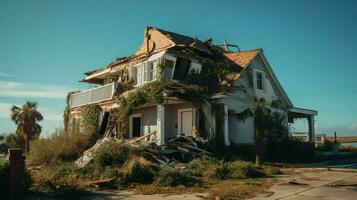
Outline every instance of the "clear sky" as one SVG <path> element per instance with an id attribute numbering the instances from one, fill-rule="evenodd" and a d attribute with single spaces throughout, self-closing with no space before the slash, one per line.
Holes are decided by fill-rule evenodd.
<path id="1" fill-rule="evenodd" d="M 62 126 L 62 114 L 65 104 L 64 98 L 68 91 L 89 88 L 86 84 L 78 83 L 83 77 L 84 72 L 105 66 L 117 57 L 130 55 L 137 50 L 143 39 L 144 26 L 155 26 L 163 29 L 204 39 L 211 36 L 217 44 L 226 39 L 231 43 L 238 44 L 242 50 L 262 48 L 279 79 L 295 106 L 315 109 L 320 112 L 316 120 L 317 132 L 331 132 L 336 130 L 340 133 L 357 136 L 357 66 L 356 62 L 357 34 L 357 1 L 302 0 L 278 1 L 253 0 L 247 1 L 182 1 L 154 1 L 117 1 L 65 0 L 59 1 L 37 0 L 28 1 L 10 0 L 0 0 L 0 133 L 14 131 L 14 126 L 8 117 L 11 104 L 21 105 L 27 100 L 38 101 L 40 111 L 44 114 L 45 120 L 41 123 L 44 127 L 44 134 L 48 134 L 54 127 Z"/>

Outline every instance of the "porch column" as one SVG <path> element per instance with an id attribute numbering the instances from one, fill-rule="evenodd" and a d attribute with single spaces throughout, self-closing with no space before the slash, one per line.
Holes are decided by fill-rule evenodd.
<path id="1" fill-rule="evenodd" d="M 226 105 L 224 105 L 224 141 L 226 146 L 229 146 L 230 145 L 229 138 L 229 132 L 228 128 L 229 130 L 228 121 L 228 106 Z"/>
<path id="2" fill-rule="evenodd" d="M 314 121 L 314 115 L 310 115 L 310 117 L 309 115 L 307 119 L 308 121 L 309 132 L 308 135 L 308 142 L 315 142 L 315 136 Z"/>
<path id="3" fill-rule="evenodd" d="M 165 106 L 163 105 L 157 105 L 157 144 L 160 145 L 164 145 L 165 143 Z"/>

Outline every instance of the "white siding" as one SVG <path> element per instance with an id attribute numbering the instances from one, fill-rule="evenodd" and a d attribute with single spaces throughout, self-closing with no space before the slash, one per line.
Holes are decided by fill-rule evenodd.
<path id="1" fill-rule="evenodd" d="M 247 119 L 243 122 L 238 121 L 236 116 L 233 114 L 229 114 L 228 127 L 229 125 L 229 140 L 234 144 L 250 144 L 254 143 L 254 119 L 251 117 Z"/>
<path id="2" fill-rule="evenodd" d="M 142 114 L 142 126 L 141 128 L 142 134 L 148 133 L 156 130 L 157 128 L 156 123 L 157 125 L 156 118 L 157 114 L 156 107 L 156 106 L 154 107 L 139 109 L 133 112 L 133 114 Z"/>

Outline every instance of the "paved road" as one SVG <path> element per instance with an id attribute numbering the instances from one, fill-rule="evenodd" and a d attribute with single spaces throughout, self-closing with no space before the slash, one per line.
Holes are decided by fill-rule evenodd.
<path id="1" fill-rule="evenodd" d="M 338 169 L 329 170 L 320 168 L 319 169 L 305 168 L 301 168 L 299 169 L 295 169 L 287 170 L 284 175 L 278 176 L 278 183 L 273 186 L 267 193 L 261 194 L 257 197 L 253 198 L 252 200 L 301 200 L 357 200 L 357 172 L 352 170 Z"/>

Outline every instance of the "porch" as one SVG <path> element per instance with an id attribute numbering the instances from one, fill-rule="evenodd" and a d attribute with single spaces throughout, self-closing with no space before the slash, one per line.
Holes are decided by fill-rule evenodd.
<path id="1" fill-rule="evenodd" d="M 293 123 L 298 119 L 302 119 L 306 120 L 308 125 L 308 129 L 307 133 L 303 132 L 302 134 L 298 134 L 290 133 L 292 137 L 301 138 L 306 141 L 309 142 L 314 143 L 315 141 L 315 121 L 314 117 L 318 114 L 318 112 L 314 110 L 305 109 L 301 108 L 291 108 L 289 111 L 288 115 L 288 119 L 289 123 Z"/>
<path id="2" fill-rule="evenodd" d="M 163 145 L 168 140 L 182 134 L 186 136 L 194 136 L 196 127 L 199 125 L 198 119 L 197 106 L 189 102 L 181 100 L 169 100 L 163 104 L 150 105 L 137 109 L 130 115 L 129 120 L 129 128 L 128 137 L 133 138 L 143 136 L 152 132 L 156 130 L 156 134 L 146 139 L 155 142 L 159 145 Z"/>

